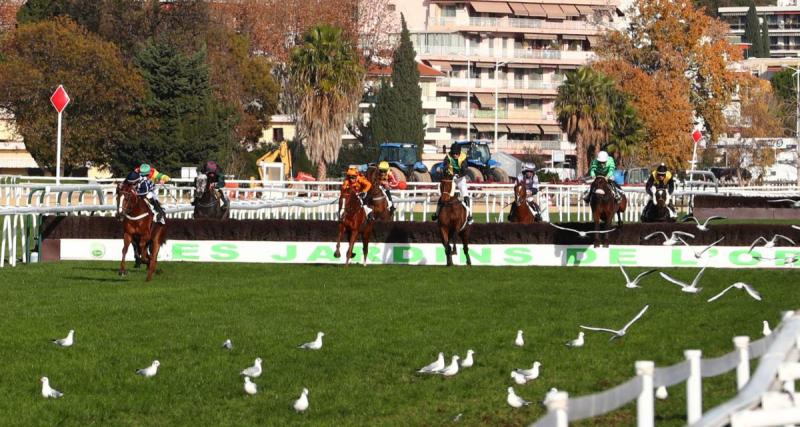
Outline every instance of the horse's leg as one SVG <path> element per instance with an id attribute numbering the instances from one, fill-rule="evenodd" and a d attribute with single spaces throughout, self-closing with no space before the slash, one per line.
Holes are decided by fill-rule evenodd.
<path id="1" fill-rule="evenodd" d="M 160 242 L 157 240 L 152 240 L 152 251 L 149 257 L 150 257 L 148 265 L 148 270 L 146 280 L 148 282 L 152 280 L 153 273 L 155 272 L 157 265 L 157 259 L 158 253 L 160 249 Z M 156 234 L 155 239 L 157 239 L 160 237 Z"/>
<path id="2" fill-rule="evenodd" d="M 599 210 L 599 206 L 598 209 L 593 212 L 594 230 L 595 231 L 600 231 L 600 219 L 601 221 Z M 597 248 L 598 247 L 600 246 L 600 240 L 599 233 L 595 233 L 594 236 L 593 247 Z"/>
<path id="3" fill-rule="evenodd" d="M 604 230 L 609 230 L 613 228 L 612 226 L 614 219 L 614 215 L 613 213 L 609 213 L 606 217 L 605 221 L 604 222 Z M 611 233 L 604 233 L 604 247 L 609 247 L 610 243 L 609 242 L 609 234 Z"/>
<path id="4" fill-rule="evenodd" d="M 354 246 L 359 234 L 358 229 L 351 229 L 349 239 L 349 243 L 348 250 L 346 256 L 346 264 L 349 264 L 351 258 L 355 257 L 354 250 Z"/>
<path id="5" fill-rule="evenodd" d="M 453 266 L 452 259 L 452 251 L 449 238 L 448 228 L 444 226 L 440 226 L 439 228 L 441 240 L 443 247 L 444 245 L 447 262 L 447 266 Z"/>
<path id="6" fill-rule="evenodd" d="M 471 259 L 469 253 L 469 234 L 470 228 L 468 227 L 460 233 L 461 240 L 462 240 L 463 249 L 466 259 L 467 266 L 471 266 Z"/>
<path id="7" fill-rule="evenodd" d="M 362 250 L 363 256 L 362 265 L 367 266 L 367 260 L 369 249 L 368 250 L 370 236 L 373 228 L 373 223 L 367 224 L 367 225 L 362 233 L 362 246 L 363 244 Z"/>
<path id="8" fill-rule="evenodd" d="M 149 238 L 145 238 L 145 236 L 141 236 L 138 243 L 139 250 L 140 256 L 142 260 L 142 263 L 149 265 L 150 261 L 150 257 L 148 253 L 147 246 L 149 242 Z"/>
<path id="9" fill-rule="evenodd" d="M 343 221 L 339 221 L 338 226 L 338 232 L 337 241 L 335 249 L 334 256 L 335 258 L 339 258 L 341 254 L 340 253 L 340 245 L 342 237 L 345 231 L 345 227 Z"/>
<path id="10" fill-rule="evenodd" d="M 142 262 L 142 258 L 139 247 L 140 238 L 137 236 L 133 236 L 131 241 L 134 254 L 135 263 L 134 267 L 137 269 L 141 267 Z"/>
<path id="11" fill-rule="evenodd" d="M 123 239 L 122 259 L 120 265 L 118 273 L 121 277 L 127 275 L 127 272 L 125 266 L 125 262 L 128 249 L 129 245 L 130 245 L 132 240 L 131 235 L 126 232 L 125 231 Z"/>

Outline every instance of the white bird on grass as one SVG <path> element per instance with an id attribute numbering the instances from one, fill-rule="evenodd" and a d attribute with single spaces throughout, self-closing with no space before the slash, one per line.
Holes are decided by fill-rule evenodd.
<path id="1" fill-rule="evenodd" d="M 696 224 L 698 230 L 703 231 L 709 231 L 708 226 L 709 222 L 718 219 L 726 219 L 725 217 L 717 216 L 713 216 L 706 218 L 704 222 L 701 223 L 695 216 L 690 215 L 682 219 L 681 222 L 685 222 L 694 221 Z"/>
<path id="2" fill-rule="evenodd" d="M 254 361 L 254 365 L 245 369 L 241 371 L 240 375 L 248 376 L 254 378 L 259 378 L 262 373 L 262 359 L 257 357 Z"/>
<path id="3" fill-rule="evenodd" d="M 67 336 L 64 338 L 60 339 L 56 339 L 52 341 L 55 344 L 62 347 L 69 347 L 73 345 L 74 341 L 74 330 L 69 330 Z"/>
<path id="4" fill-rule="evenodd" d="M 519 373 L 515 371 L 511 371 L 510 377 L 514 380 L 516 384 L 520 385 L 524 385 L 526 384 L 528 380 L 527 379 L 524 375 Z"/>
<path id="5" fill-rule="evenodd" d="M 519 347 L 523 347 L 524 345 L 523 331 L 518 329 L 514 344 Z"/>
<path id="6" fill-rule="evenodd" d="M 546 406 L 549 401 L 554 397 L 557 392 L 558 394 L 558 389 L 554 387 L 552 387 L 545 395 L 545 397 L 541 403 Z"/>
<path id="7" fill-rule="evenodd" d="M 516 394 L 513 387 L 508 387 L 507 392 L 507 402 L 511 407 L 516 408 L 521 408 L 522 406 L 526 406 L 530 404 L 530 402 L 523 399 Z"/>
<path id="8" fill-rule="evenodd" d="M 791 228 L 798 230 L 800 230 L 800 225 L 791 225 Z"/>
<path id="9" fill-rule="evenodd" d="M 608 233 L 612 232 L 616 230 L 616 227 L 608 230 L 593 231 L 581 231 L 565 227 L 559 226 L 551 222 L 550 225 L 558 229 L 575 233 L 584 238 L 589 236 L 587 234 L 601 234 Z"/>
<path id="10" fill-rule="evenodd" d="M 42 386 L 41 393 L 44 398 L 59 398 L 63 396 L 63 393 L 50 387 L 49 383 L 49 379 L 46 377 L 41 377 L 40 382 L 41 380 Z"/>
<path id="11" fill-rule="evenodd" d="M 585 333 L 582 331 L 580 331 L 577 338 L 566 343 L 567 346 L 572 347 L 582 347 L 584 344 L 584 337 Z"/>
<path id="12" fill-rule="evenodd" d="M 768 200 L 769 203 L 781 203 L 788 202 L 792 203 L 791 207 L 794 208 L 800 208 L 800 200 L 786 199 L 777 199 L 775 200 Z"/>
<path id="13" fill-rule="evenodd" d="M 226 341 L 222 344 L 222 348 L 227 350 L 231 350 L 233 346 L 232 347 L 232 343 L 230 339 L 226 339 Z"/>
<path id="14" fill-rule="evenodd" d="M 474 351 L 470 348 L 467 352 L 466 356 L 461 362 L 461 367 L 464 368 L 472 367 L 474 364 Z"/>
<path id="15" fill-rule="evenodd" d="M 457 355 L 453 355 L 450 364 L 444 368 L 440 370 L 435 372 L 435 373 L 443 375 L 445 377 L 451 377 L 455 375 L 459 372 L 459 363 L 460 357 Z"/>
<path id="16" fill-rule="evenodd" d="M 643 240 L 648 240 L 659 234 L 663 236 L 665 240 L 661 245 L 668 246 L 673 246 L 679 242 L 679 236 L 685 236 L 693 239 L 696 237 L 692 234 L 687 232 L 677 231 L 673 231 L 669 237 L 663 231 L 657 231 L 644 237 Z"/>
<path id="17" fill-rule="evenodd" d="M 622 265 L 618 265 L 626 281 L 626 288 L 632 289 L 635 288 L 641 288 L 638 284 L 642 278 L 657 271 L 657 269 L 653 269 L 643 272 L 638 275 L 632 280 L 630 278 L 627 273 L 624 269 Z"/>
<path id="18" fill-rule="evenodd" d="M 160 363 L 158 360 L 154 360 L 151 365 L 146 368 L 138 369 L 135 374 L 141 375 L 147 378 L 154 377 L 157 373 L 159 365 L 160 367 Z"/>
<path id="19" fill-rule="evenodd" d="M 763 322 L 762 333 L 764 336 L 768 336 L 771 335 L 772 331 L 769 324 L 767 320 L 764 320 Z"/>
<path id="20" fill-rule="evenodd" d="M 293 407 L 296 412 L 303 412 L 308 409 L 309 405 L 308 396 L 309 392 L 307 388 L 303 388 L 300 397 L 294 402 Z"/>
<path id="21" fill-rule="evenodd" d="M 605 332 L 613 334 L 610 340 L 623 337 L 627 332 L 628 328 L 638 320 L 648 309 L 650 305 L 645 305 L 643 309 L 631 320 L 620 329 L 618 330 L 580 325 L 580 328 L 596 331 Z"/>
<path id="22" fill-rule="evenodd" d="M 435 373 L 440 370 L 442 370 L 445 366 L 444 353 L 440 352 L 437 359 L 433 362 L 418 370 L 418 373 Z"/>
<path id="23" fill-rule="evenodd" d="M 526 380 L 530 381 L 535 379 L 539 377 L 541 362 L 536 361 L 532 364 L 532 368 L 528 369 L 516 369 L 515 372 L 520 374 L 524 376 Z"/>
<path id="24" fill-rule="evenodd" d="M 762 299 L 760 293 L 756 290 L 750 285 L 742 282 L 736 282 L 728 287 L 718 294 L 708 299 L 707 301 L 711 302 L 719 298 L 723 295 L 729 290 L 734 288 L 738 289 L 742 289 L 746 291 L 751 297 L 759 301 L 763 300 Z"/>
<path id="25" fill-rule="evenodd" d="M 663 272 L 660 272 L 661 277 L 674 284 L 681 286 L 681 291 L 689 293 L 698 293 L 702 288 L 697 287 L 706 267 L 703 267 L 698 273 L 690 284 L 675 279 Z"/>
<path id="26" fill-rule="evenodd" d="M 750 253 L 758 243 L 762 241 L 765 242 L 763 248 L 770 248 L 774 247 L 779 239 L 784 240 L 792 244 L 793 245 L 797 245 L 794 241 L 787 237 L 780 234 L 776 234 L 769 240 L 762 236 L 758 237 L 749 247 L 748 253 Z"/>
<path id="27" fill-rule="evenodd" d="M 303 349 L 317 350 L 321 349 L 323 344 L 322 338 L 325 334 L 322 332 L 318 332 L 315 340 L 310 342 L 304 343 L 297 347 Z"/>
<path id="28" fill-rule="evenodd" d="M 662 386 L 658 387 L 655 393 L 655 397 L 658 399 L 663 400 L 667 398 L 668 396 L 667 388 L 665 386 Z"/>
<path id="29" fill-rule="evenodd" d="M 698 252 L 693 250 L 693 254 L 696 259 L 700 259 L 704 253 L 725 239 L 725 235 L 719 239 L 713 242 Z M 692 249 L 692 245 L 691 245 L 681 238 L 677 238 L 686 246 Z"/>
<path id="30" fill-rule="evenodd" d="M 257 394 L 257 385 L 251 381 L 250 377 L 245 376 L 244 381 L 244 391 L 249 395 L 253 395 Z"/>

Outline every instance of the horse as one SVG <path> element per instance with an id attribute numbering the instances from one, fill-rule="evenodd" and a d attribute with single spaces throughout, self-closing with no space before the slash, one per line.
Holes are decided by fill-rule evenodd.
<path id="1" fill-rule="evenodd" d="M 363 265 L 366 265 L 367 260 L 369 239 L 373 228 L 373 221 L 367 221 L 363 206 L 356 191 L 351 187 L 345 196 L 345 202 L 344 213 L 339 223 L 339 227 L 335 252 L 333 257 L 338 258 L 341 256 L 340 251 L 340 243 L 344 233 L 348 234 L 349 247 L 346 256 L 345 265 L 349 264 L 351 258 L 355 257 L 353 250 L 354 246 L 359 234 L 361 234 L 363 248 Z"/>
<path id="2" fill-rule="evenodd" d="M 514 187 L 515 200 L 514 205 L 511 210 L 511 214 L 508 219 L 512 222 L 524 224 L 530 224 L 543 221 L 542 220 L 539 207 L 535 202 L 528 202 L 527 197 L 527 189 L 523 183 L 519 182 Z"/>
<path id="3" fill-rule="evenodd" d="M 668 195 L 667 190 L 663 188 L 656 189 L 654 197 L 655 203 L 649 203 L 644 209 L 641 216 L 641 222 L 676 222 L 671 213 L 672 208 L 668 206 L 666 201 Z"/>
<path id="4" fill-rule="evenodd" d="M 138 196 L 133 185 L 123 182 L 117 189 L 118 214 L 122 217 L 123 229 L 123 241 L 122 258 L 118 274 L 122 276 L 128 275 L 125 266 L 125 261 L 129 245 L 135 243 L 134 253 L 137 267 L 143 263 L 148 265 L 146 281 L 151 281 L 157 265 L 157 258 L 160 248 L 166 241 L 166 226 L 153 221 L 154 216 L 149 207 L 142 197 Z"/>
<path id="5" fill-rule="evenodd" d="M 447 258 L 447 266 L 453 266 L 452 256 L 457 253 L 455 241 L 456 234 L 461 238 L 463 249 L 466 259 L 467 265 L 471 265 L 471 259 L 469 253 L 469 238 L 471 227 L 467 222 L 467 209 L 458 198 L 453 196 L 453 187 L 452 176 L 441 179 L 439 186 L 441 195 L 439 199 L 441 206 L 438 216 L 437 221 L 442 244 L 444 246 Z"/>
<path id="6" fill-rule="evenodd" d="M 216 191 L 216 182 L 210 182 L 206 174 L 200 174 L 195 179 L 195 197 L 194 218 L 228 219 L 229 213 L 229 209 L 222 206 L 219 196 Z"/>
<path id="7" fill-rule="evenodd" d="M 627 205 L 627 199 L 623 193 L 619 202 L 615 201 L 613 190 L 606 177 L 602 176 L 597 176 L 592 185 L 593 190 L 591 194 L 590 203 L 592 210 L 595 227 L 595 231 L 599 231 L 600 227 L 600 221 L 603 221 L 605 230 L 609 229 L 616 213 L 617 216 L 617 225 L 620 229 L 623 226 L 622 217 Z M 594 242 L 594 247 L 600 246 L 600 239 L 599 235 L 602 234 L 605 242 L 604 246 L 608 248 L 608 233 L 595 233 Z"/>
<path id="8" fill-rule="evenodd" d="M 389 209 L 388 197 L 381 183 L 380 172 L 376 166 L 372 165 L 368 167 L 364 177 L 372 184 L 368 195 L 367 199 L 372 210 L 372 216 L 375 220 L 384 221 L 392 221 L 392 215 Z"/>

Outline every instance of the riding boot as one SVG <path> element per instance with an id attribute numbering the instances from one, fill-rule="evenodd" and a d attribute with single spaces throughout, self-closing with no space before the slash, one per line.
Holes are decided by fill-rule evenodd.
<path id="1" fill-rule="evenodd" d="M 591 188 L 584 193 L 583 201 L 588 204 L 589 203 L 590 203 Z"/>
<path id="2" fill-rule="evenodd" d="M 152 202 L 153 207 L 157 213 L 156 217 L 156 221 L 162 224 L 165 224 L 165 212 L 159 201 L 156 198 L 150 199 L 151 204 Z"/>
<path id="3" fill-rule="evenodd" d="M 389 188 L 385 188 L 385 193 L 388 201 L 390 213 L 392 214 L 396 211 L 392 198 L 391 193 Z"/>
<path id="4" fill-rule="evenodd" d="M 434 213 L 431 218 L 433 222 L 438 220 L 439 213 L 443 205 L 441 201 L 441 200 L 437 202 L 437 208 L 435 213 Z"/>
<path id="5" fill-rule="evenodd" d="M 516 202 L 512 202 L 512 208 L 510 213 L 508 217 L 508 221 L 511 222 L 515 221 L 517 209 L 518 209 L 518 205 Z"/>
<path id="6" fill-rule="evenodd" d="M 467 210 L 467 221 L 468 225 L 473 223 L 472 211 L 471 202 L 469 197 L 464 197 L 464 204 Z"/>
<path id="7" fill-rule="evenodd" d="M 227 210 L 229 207 L 229 201 L 223 191 L 219 190 L 217 190 L 220 198 L 222 201 L 222 209 Z"/>

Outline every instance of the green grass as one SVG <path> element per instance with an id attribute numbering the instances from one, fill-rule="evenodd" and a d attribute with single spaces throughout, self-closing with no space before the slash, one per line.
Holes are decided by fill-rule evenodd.
<path id="1" fill-rule="evenodd" d="M 5 425 L 117 425 L 128 426 L 200 425 L 443 425 L 461 412 L 464 425 L 523 425 L 538 419 L 545 411 L 537 405 L 514 411 L 504 403 L 511 368 L 528 367 L 535 359 L 543 362 L 541 378 L 528 385 L 514 387 L 522 397 L 540 401 L 551 386 L 577 396 L 604 390 L 631 378 L 636 360 L 654 360 L 658 367 L 682 361 L 684 349 L 699 348 L 710 358 L 731 351 L 733 335 L 760 336 L 761 319 L 776 324 L 781 310 L 799 308 L 796 271 L 710 270 L 705 273 L 701 295 L 687 295 L 655 275 L 643 280 L 643 289 L 625 290 L 615 269 L 545 268 L 459 268 L 391 266 L 348 267 L 328 266 L 160 264 L 163 272 L 147 285 L 142 270 L 121 280 L 115 275 L 115 263 L 67 262 L 0 269 L 0 417 Z M 463 356 L 468 348 L 476 350 L 476 365 L 451 379 L 416 375 L 415 370 L 431 361 L 439 351 Z M 611 343 L 604 334 L 588 334 L 585 348 L 569 350 L 563 343 L 577 335 L 579 323 L 619 328 L 647 303 L 652 307 L 624 339 Z M 659 425 L 683 425 L 685 418 L 684 384 L 670 388 L 670 398 L 656 406 Z M 735 395 L 735 379 L 730 375 L 704 381 L 706 409 Z M 740 279 L 753 284 L 765 295 L 760 304 L 737 291 L 712 304 L 704 302 L 711 294 Z M 239 371 L 252 364 L 254 357 L 264 358 L 264 374 L 257 380 L 259 395 L 245 396 Z M 632 425 L 635 420 L 635 403 L 583 425 Z M 47 401 L 40 396 L 38 377 L 45 375 L 66 397 Z M 300 416 L 289 407 L 304 386 L 310 389 L 311 410 Z M 318 330 L 326 332 L 325 348 L 317 352 L 299 351 L 295 345 L 312 339 Z M 145 380 L 133 373 L 156 358 L 162 363 L 157 377 Z M 76 329 L 76 345 L 59 349 L 48 340 L 65 335 L 68 329 Z M 523 349 L 512 346 L 516 329 L 524 329 L 527 343 Z M 235 349 L 228 353 L 219 348 L 225 338 L 231 338 Z M 673 270 L 675 277 L 690 278 L 695 269 Z"/>

